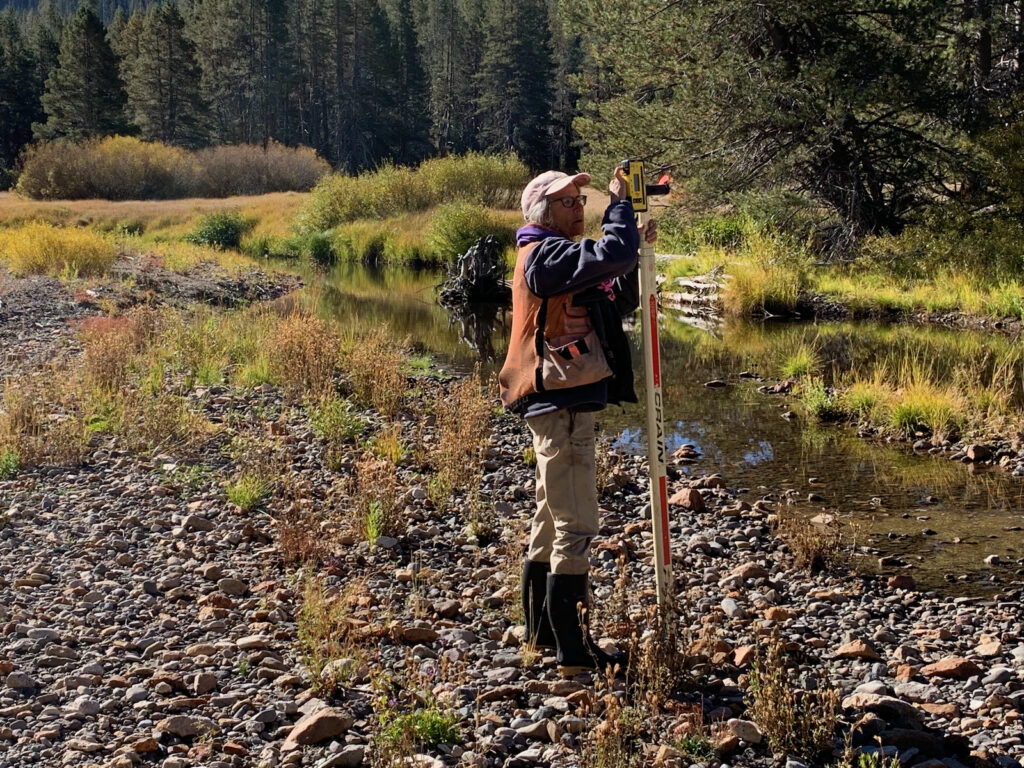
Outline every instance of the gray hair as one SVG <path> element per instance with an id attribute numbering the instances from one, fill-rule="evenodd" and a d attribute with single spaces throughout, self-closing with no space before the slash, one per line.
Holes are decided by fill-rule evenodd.
<path id="1" fill-rule="evenodd" d="M 550 198 L 543 197 L 538 201 L 528 210 L 525 218 L 527 223 L 544 226 L 548 224 L 550 219 Z"/>

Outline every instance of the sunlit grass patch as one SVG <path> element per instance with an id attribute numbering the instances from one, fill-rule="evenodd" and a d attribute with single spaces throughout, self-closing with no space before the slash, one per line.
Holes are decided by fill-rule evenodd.
<path id="1" fill-rule="evenodd" d="M 80 225 L 116 233 L 123 225 L 139 225 L 147 238 L 167 234 L 173 229 L 173 236 L 180 236 L 203 214 L 221 210 L 239 210 L 244 216 L 257 219 L 272 235 L 287 232 L 296 210 L 308 197 L 308 193 L 292 192 L 276 192 L 259 195 L 218 198 L 191 197 L 168 200 L 127 200 L 83 199 L 52 201 L 26 199 L 10 193 L 0 192 L 0 227 L 12 227 L 36 221 L 42 221 L 56 225 Z"/>
<path id="2" fill-rule="evenodd" d="M 801 386 L 800 395 L 801 402 L 809 415 L 820 421 L 833 421 L 841 419 L 846 415 L 842 405 L 842 400 L 836 391 L 826 387 L 822 380 L 806 378 Z"/>
<path id="3" fill-rule="evenodd" d="M 1015 280 L 1000 283 L 992 288 L 987 296 L 983 297 L 979 308 L 981 313 L 995 317 L 1009 317 L 1017 319 L 1024 319 L 1024 284 Z"/>
<path id="4" fill-rule="evenodd" d="M 249 511 L 255 508 L 271 491 L 273 485 L 265 478 L 255 473 L 244 473 L 236 480 L 226 485 L 226 494 L 229 501 L 243 511 Z"/>
<path id="5" fill-rule="evenodd" d="M 926 277 L 910 277 L 892 274 L 866 264 L 859 263 L 855 266 L 820 267 L 809 274 L 809 290 L 828 296 L 856 311 L 911 312 L 926 312 L 940 314 L 956 312 L 1001 318 L 1005 317 L 1024 318 L 1024 285 L 1014 280 L 994 282 L 987 278 L 959 271 L 941 270 Z"/>
<path id="6" fill-rule="evenodd" d="M 812 347 L 802 344 L 782 361 L 781 369 L 782 375 L 789 378 L 802 378 L 815 375 L 820 370 L 820 360 Z"/>
<path id="7" fill-rule="evenodd" d="M 870 381 L 860 380 L 852 383 L 841 393 L 841 401 L 843 409 L 856 417 L 872 421 L 877 420 L 880 413 L 886 408 L 891 391 L 881 382 L 877 380 Z"/>
<path id="8" fill-rule="evenodd" d="M 328 443 L 354 442 L 367 426 L 367 419 L 355 409 L 350 402 L 331 392 L 306 407 L 314 432 Z"/>
<path id="9" fill-rule="evenodd" d="M 112 240 L 98 233 L 85 229 L 67 229 L 36 221 L 13 229 L 0 232 L 0 258 L 14 275 L 21 276 L 36 274 L 70 277 L 104 274 L 118 258 L 118 248 Z"/>
<path id="10" fill-rule="evenodd" d="M 335 228 L 330 235 L 332 246 L 339 259 L 356 262 L 369 263 L 383 261 L 385 244 L 389 237 L 389 228 L 379 221 L 368 219 L 363 219 L 342 224 Z"/>
<path id="11" fill-rule="evenodd" d="M 453 262 L 480 238 L 489 235 L 495 236 L 501 249 L 512 245 L 516 225 L 511 225 L 506 218 L 496 216 L 489 208 L 473 203 L 460 202 L 439 207 L 436 211 L 430 226 L 428 237 L 429 249 L 438 261 L 445 263 Z"/>
<path id="12" fill-rule="evenodd" d="M 530 173 L 521 162 L 509 155 L 489 156 L 470 153 L 462 156 L 452 156 L 425 161 L 416 169 L 385 164 L 375 171 L 355 177 L 333 174 L 321 179 L 296 217 L 299 231 L 326 231 L 346 222 L 362 219 L 384 219 L 405 213 L 420 211 L 439 204 L 463 201 L 495 207 L 513 207 Z"/>
<path id="13" fill-rule="evenodd" d="M 723 308 L 730 314 L 746 316 L 756 313 L 781 314 L 795 310 L 800 290 L 800 278 L 785 266 L 761 262 L 736 262 L 729 266 L 729 277 L 722 291 Z"/>
<path id="14" fill-rule="evenodd" d="M 8 448 L 0 448 L 0 480 L 7 480 L 15 476 L 21 465 L 21 458 L 15 450 Z"/>
<path id="15" fill-rule="evenodd" d="M 889 410 L 889 425 L 895 430 L 907 436 L 912 436 L 918 433 L 934 435 L 941 438 L 958 433 L 962 422 L 965 404 L 961 395 L 951 389 L 939 387 L 929 382 L 915 382 L 904 387 L 896 392 Z"/>
<path id="16" fill-rule="evenodd" d="M 513 212 L 492 210 L 466 203 L 457 203 L 428 210 L 397 215 L 382 220 L 365 218 L 343 223 L 329 231 L 328 238 L 338 260 L 359 263 L 421 264 L 442 264 L 451 262 L 479 238 L 488 234 L 496 235 L 503 247 L 511 245 L 514 229 L 521 224 L 521 218 Z"/>
<path id="17" fill-rule="evenodd" d="M 429 707 L 398 715 L 387 719 L 378 736 L 378 740 L 384 749 L 394 749 L 406 740 L 410 740 L 419 748 L 432 748 L 442 744 L 454 744 L 461 740 L 461 733 L 458 727 L 459 717 L 453 713 L 442 711 L 435 707 Z"/>
<path id="18" fill-rule="evenodd" d="M 689 278 L 707 273 L 715 266 L 725 264 L 729 258 L 725 251 L 706 249 L 699 256 L 695 254 L 674 258 L 664 261 L 658 261 L 658 271 L 666 278 L 666 290 L 673 290 L 677 279 Z"/>
<path id="19" fill-rule="evenodd" d="M 205 245 L 179 241 L 156 242 L 145 244 L 133 238 L 124 240 L 125 246 L 155 258 L 162 267 L 176 273 L 186 273 L 205 263 L 213 263 L 230 273 L 235 274 L 253 269 L 256 265 L 249 257 L 232 250 L 227 250 Z"/>
<path id="20" fill-rule="evenodd" d="M 744 220 L 741 237 L 735 250 L 730 250 L 717 243 L 709 243 L 698 248 L 691 259 L 676 259 L 664 268 L 669 278 L 702 273 L 716 267 L 723 267 L 726 277 L 721 292 L 722 306 L 726 313 L 739 316 L 758 314 L 785 314 L 794 310 L 806 279 L 805 274 L 809 257 L 803 250 L 776 233 L 760 228 L 749 220 Z"/>

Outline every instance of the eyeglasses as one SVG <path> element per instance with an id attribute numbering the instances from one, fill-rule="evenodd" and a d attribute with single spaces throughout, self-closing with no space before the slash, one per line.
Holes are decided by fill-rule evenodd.
<path id="1" fill-rule="evenodd" d="M 555 202 L 559 202 L 565 208 L 572 208 L 579 204 L 585 207 L 587 200 L 587 196 L 582 194 L 577 196 L 557 198 L 552 201 Z"/>

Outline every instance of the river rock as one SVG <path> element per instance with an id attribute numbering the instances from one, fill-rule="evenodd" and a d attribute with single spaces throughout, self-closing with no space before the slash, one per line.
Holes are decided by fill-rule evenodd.
<path id="1" fill-rule="evenodd" d="M 770 577 L 770 573 L 764 566 L 754 562 L 748 562 L 740 565 L 733 569 L 729 574 L 729 578 L 734 578 L 739 579 L 741 583 L 750 580 Z"/>
<path id="2" fill-rule="evenodd" d="M 87 695 L 83 695 L 78 697 L 68 704 L 67 710 L 68 714 L 86 717 L 97 715 L 101 710 L 101 705 L 99 701 Z"/>
<path id="3" fill-rule="evenodd" d="M 220 728 L 209 718 L 197 716 L 175 715 L 159 721 L 154 728 L 154 734 L 158 736 L 162 734 L 167 733 L 183 738 L 190 738 L 202 735 L 209 735 L 216 734 Z"/>
<path id="4" fill-rule="evenodd" d="M 937 662 L 927 665 L 920 670 L 920 674 L 926 677 L 938 677 L 958 679 L 963 679 L 982 674 L 982 669 L 969 659 L 961 657 L 948 657 Z"/>
<path id="5" fill-rule="evenodd" d="M 217 580 L 217 586 L 220 591 L 229 596 L 243 596 L 248 590 L 248 586 L 242 581 L 236 578 L 224 577 Z"/>
<path id="6" fill-rule="evenodd" d="M 416 625 L 409 625 L 398 628 L 399 636 L 406 642 L 412 644 L 427 644 L 435 642 L 438 637 L 438 632 L 432 628 Z"/>
<path id="7" fill-rule="evenodd" d="M 104 745 L 93 740 L 82 738 L 72 738 L 67 741 L 67 745 L 68 749 L 78 752 L 87 753 L 94 753 L 104 750 Z"/>
<path id="8" fill-rule="evenodd" d="M 738 738 L 750 744 L 760 744 L 763 738 L 763 734 L 757 725 L 753 721 L 733 718 L 727 721 L 727 725 L 730 731 Z"/>
<path id="9" fill-rule="evenodd" d="M 887 579 L 887 586 L 891 589 L 897 589 L 913 591 L 917 589 L 916 580 L 908 574 L 895 574 Z"/>
<path id="10" fill-rule="evenodd" d="M 669 505 L 674 506 L 680 506 L 684 509 L 699 513 L 705 511 L 706 505 L 702 496 L 699 490 L 692 488 L 680 488 L 668 501 Z"/>
<path id="11" fill-rule="evenodd" d="M 910 721 L 917 721 L 921 719 L 921 712 L 912 705 L 892 696 L 864 693 L 855 693 L 843 699 L 842 704 L 843 709 L 851 709 L 876 713 L 887 719 Z"/>
<path id="12" fill-rule="evenodd" d="M 839 647 L 835 652 L 835 656 L 839 658 L 874 660 L 880 660 L 881 656 L 878 653 L 868 642 L 861 639 L 855 639 Z"/>
<path id="13" fill-rule="evenodd" d="M 1003 647 L 1001 641 L 992 639 L 984 642 L 980 644 L 974 649 L 974 653 L 980 657 L 985 658 L 993 658 L 1001 655 Z"/>
<path id="14" fill-rule="evenodd" d="M 38 685 L 32 677 L 23 672 L 11 672 L 4 681 L 7 687 L 17 690 L 34 689 Z"/>
<path id="15" fill-rule="evenodd" d="M 977 462 L 988 461 L 992 456 L 992 451 L 989 446 L 982 444 L 972 444 L 967 446 L 964 452 L 967 458 L 973 462 Z"/>
<path id="16" fill-rule="evenodd" d="M 287 751 L 303 745 L 315 744 L 340 735 L 348 731 L 354 723 L 354 719 L 348 712 L 330 707 L 325 707 L 300 719 L 289 733 L 281 748 Z"/>

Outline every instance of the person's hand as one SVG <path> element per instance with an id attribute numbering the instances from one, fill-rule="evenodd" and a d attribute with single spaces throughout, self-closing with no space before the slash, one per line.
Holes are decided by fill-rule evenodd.
<path id="1" fill-rule="evenodd" d="M 643 234 L 645 242 L 649 244 L 655 244 L 657 237 L 657 224 L 655 220 L 651 219 L 646 222 Z"/>
<path id="2" fill-rule="evenodd" d="M 621 167 L 617 167 L 608 187 L 610 195 L 610 200 L 613 204 L 626 198 L 626 182 L 625 175 Z"/>

